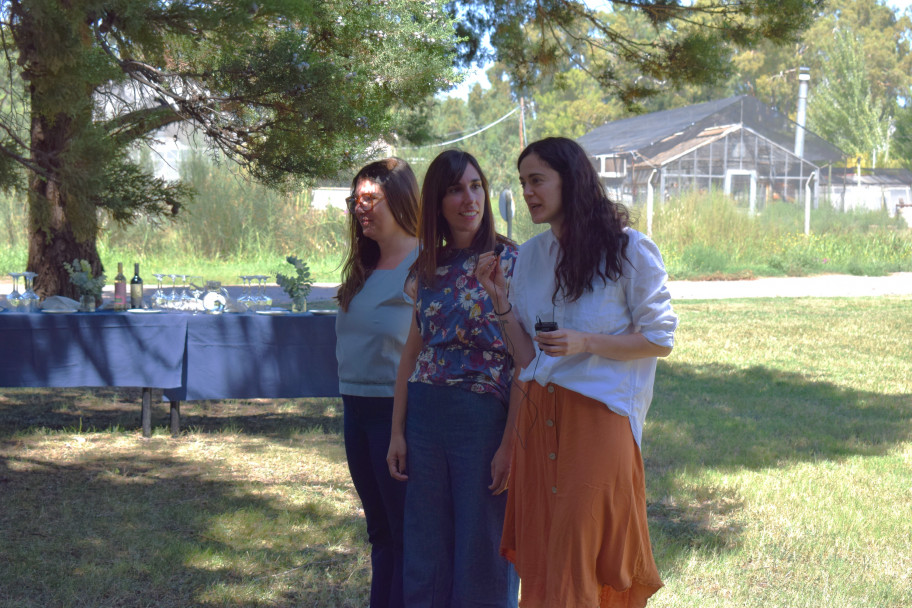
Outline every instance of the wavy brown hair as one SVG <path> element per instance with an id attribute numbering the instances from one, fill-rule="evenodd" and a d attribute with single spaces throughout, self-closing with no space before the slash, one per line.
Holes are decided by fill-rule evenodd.
<path id="1" fill-rule="evenodd" d="M 421 192 L 421 205 L 419 235 L 419 254 L 412 271 L 427 285 L 434 285 L 441 250 L 452 240 L 451 228 L 442 213 L 442 201 L 449 187 L 458 183 L 469 165 L 475 168 L 480 177 L 485 194 L 483 216 L 478 230 L 469 248 L 477 254 L 491 250 L 498 241 L 509 243 L 510 241 L 495 232 L 495 228 L 488 181 L 474 156 L 462 150 L 452 149 L 440 153 L 431 163 L 425 175 Z"/>
<path id="2" fill-rule="evenodd" d="M 593 284 L 597 277 L 603 281 L 616 280 L 621 276 L 629 237 L 624 231 L 630 220 L 629 212 L 625 206 L 609 199 L 587 154 L 579 144 L 569 138 L 553 137 L 530 143 L 519 156 L 516 168 L 529 154 L 535 154 L 560 175 L 563 218 L 562 229 L 559 239 L 561 254 L 555 271 L 556 287 L 553 299 L 562 292 L 568 301 L 576 301 L 584 292 L 593 290 Z"/>
<path id="3" fill-rule="evenodd" d="M 393 157 L 369 163 L 357 173 L 352 181 L 350 196 L 354 196 L 359 183 L 364 179 L 379 186 L 395 220 L 409 235 L 415 236 L 417 232 L 419 191 L 417 180 L 409 164 L 400 158 Z M 351 301 L 363 287 L 366 281 L 376 267 L 380 257 L 380 248 L 376 242 L 363 234 L 363 230 L 354 212 L 349 214 L 350 249 L 342 270 L 342 280 L 336 298 L 343 311 L 347 311 Z"/>

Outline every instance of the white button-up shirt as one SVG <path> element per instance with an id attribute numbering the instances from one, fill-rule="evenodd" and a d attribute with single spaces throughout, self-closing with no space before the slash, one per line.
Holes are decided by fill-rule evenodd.
<path id="1" fill-rule="evenodd" d="M 593 291 L 587 291 L 575 302 L 565 302 L 560 294 L 552 301 L 555 288 L 555 270 L 560 250 L 559 243 L 550 229 L 522 244 L 512 278 L 509 297 L 517 318 L 529 334 L 534 335 L 535 320 L 557 321 L 558 327 L 593 333 L 620 335 L 640 332 L 653 344 L 671 347 L 678 320 L 671 307 L 670 294 L 665 284 L 667 276 L 659 250 L 653 242 L 642 233 L 628 228 L 629 242 L 623 267 L 623 275 L 617 281 L 593 279 Z M 652 399 L 657 358 L 652 357 L 626 361 L 613 360 L 586 353 L 556 357 L 542 353 L 535 342 L 536 357 L 519 376 L 524 381 L 534 380 L 543 386 L 554 383 L 601 402 L 618 414 L 628 416 L 635 441 L 640 445 L 644 420 Z"/>

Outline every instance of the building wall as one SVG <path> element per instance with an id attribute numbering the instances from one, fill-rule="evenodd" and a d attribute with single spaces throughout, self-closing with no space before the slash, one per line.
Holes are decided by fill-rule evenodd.
<path id="1" fill-rule="evenodd" d="M 891 217 L 897 215 L 897 204 L 901 202 L 907 204 L 912 202 L 912 188 L 905 186 L 857 185 L 846 185 L 845 190 L 841 184 L 832 186 L 824 191 L 833 206 L 845 211 L 860 210 L 869 210 L 874 211 L 884 209 L 888 211 Z"/>
<path id="2" fill-rule="evenodd" d="M 333 207 L 344 210 L 348 208 L 345 200 L 351 193 L 350 188 L 334 187 L 321 187 L 312 189 L 312 206 L 317 209 L 325 209 L 329 207 Z"/>

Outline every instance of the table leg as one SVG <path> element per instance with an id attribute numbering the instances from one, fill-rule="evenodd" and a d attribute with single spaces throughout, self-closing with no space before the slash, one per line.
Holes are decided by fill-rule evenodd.
<path id="1" fill-rule="evenodd" d="M 178 438 L 180 435 L 180 400 L 172 400 L 170 403 L 170 422 L 172 438 Z"/>
<path id="2" fill-rule="evenodd" d="M 151 388 L 147 387 L 143 387 L 142 392 L 142 412 L 141 416 L 142 422 L 142 433 L 143 437 L 147 438 L 151 437 Z"/>

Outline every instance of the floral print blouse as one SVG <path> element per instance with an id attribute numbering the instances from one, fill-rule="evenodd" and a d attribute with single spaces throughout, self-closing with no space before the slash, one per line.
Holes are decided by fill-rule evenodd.
<path id="1" fill-rule="evenodd" d="M 474 275 L 477 256 L 470 250 L 445 250 L 441 254 L 442 264 L 436 271 L 436 285 L 430 287 L 419 280 L 416 303 L 418 322 L 424 346 L 418 357 L 416 368 L 409 381 L 438 385 L 455 386 L 477 393 L 495 393 L 505 405 L 508 401 L 513 368 L 512 358 L 509 354 L 489 296 Z M 518 252 L 515 246 L 507 245 L 500 257 L 505 276 L 509 283 Z"/>

